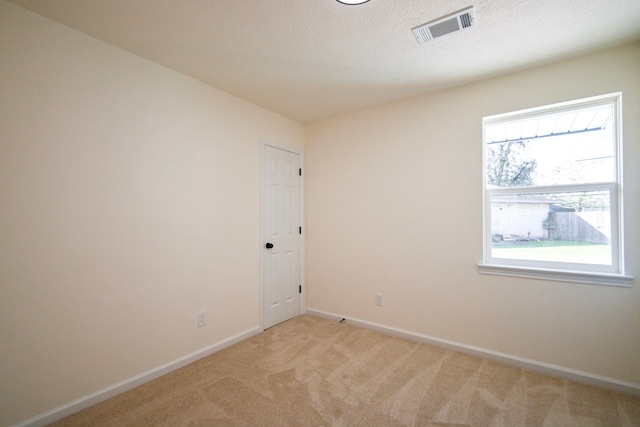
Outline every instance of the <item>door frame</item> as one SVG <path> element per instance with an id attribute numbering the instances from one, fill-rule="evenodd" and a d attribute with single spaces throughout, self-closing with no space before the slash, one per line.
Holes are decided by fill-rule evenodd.
<path id="1" fill-rule="evenodd" d="M 265 148 L 269 147 L 293 153 L 298 155 L 300 160 L 300 167 L 303 171 L 300 182 L 299 206 L 300 212 L 300 225 L 302 228 L 302 233 L 300 237 L 300 274 L 299 281 L 302 287 L 302 291 L 299 296 L 299 303 L 298 314 L 303 314 L 306 312 L 305 303 L 306 287 L 304 282 L 305 272 L 305 256 L 304 252 L 305 242 L 304 203 L 304 154 L 302 150 L 289 146 L 260 138 L 260 198 L 259 263 L 259 324 L 260 330 L 264 331 L 264 282 L 265 266 L 264 261 L 265 255 L 264 246 L 266 241 L 265 230 L 265 196 L 264 192 L 265 178 Z"/>

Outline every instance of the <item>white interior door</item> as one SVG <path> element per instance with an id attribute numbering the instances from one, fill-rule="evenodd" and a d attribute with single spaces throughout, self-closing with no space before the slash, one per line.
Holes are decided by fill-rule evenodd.
<path id="1" fill-rule="evenodd" d="M 300 313 L 301 259 L 301 204 L 300 197 L 301 189 L 300 154 L 265 145 L 264 154 L 264 166 L 263 189 L 264 193 L 263 244 L 263 325 L 265 329 L 296 316 Z"/>

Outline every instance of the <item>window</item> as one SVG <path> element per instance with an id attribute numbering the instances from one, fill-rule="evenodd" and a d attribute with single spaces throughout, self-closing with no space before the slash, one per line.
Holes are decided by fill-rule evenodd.
<path id="1" fill-rule="evenodd" d="M 479 272 L 601 284 L 632 285 L 632 278 L 624 275 L 623 253 L 620 119 L 621 94 L 613 94 L 528 110 L 488 117 L 483 119 L 484 157 L 484 260 Z"/>

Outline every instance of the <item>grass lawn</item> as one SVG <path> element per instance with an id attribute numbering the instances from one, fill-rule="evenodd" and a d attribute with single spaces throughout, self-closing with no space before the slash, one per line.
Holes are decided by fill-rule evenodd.
<path id="1" fill-rule="evenodd" d="M 556 240 L 557 241 L 543 241 L 521 242 L 510 244 L 494 244 L 492 250 L 492 256 L 496 258 L 521 259 L 577 263 L 602 264 L 607 265 L 611 263 L 611 249 L 609 245 L 580 242 Z"/>

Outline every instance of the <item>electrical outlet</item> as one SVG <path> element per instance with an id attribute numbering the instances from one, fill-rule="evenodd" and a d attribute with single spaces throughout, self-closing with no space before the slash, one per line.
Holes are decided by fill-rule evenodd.
<path id="1" fill-rule="evenodd" d="M 198 312 L 197 317 L 197 326 L 199 327 L 206 326 L 207 322 L 207 311 L 205 310 Z"/>
<path id="2" fill-rule="evenodd" d="M 383 294 L 376 294 L 376 297 L 375 302 L 377 306 L 383 306 Z"/>

